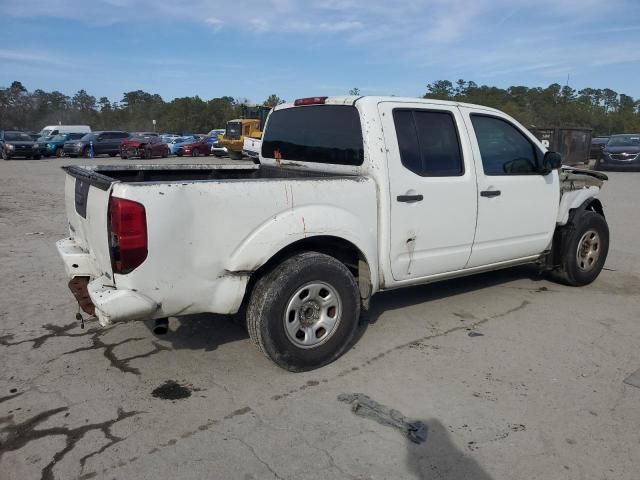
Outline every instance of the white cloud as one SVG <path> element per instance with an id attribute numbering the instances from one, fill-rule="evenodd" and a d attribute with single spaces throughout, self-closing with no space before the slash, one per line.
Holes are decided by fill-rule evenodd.
<path id="1" fill-rule="evenodd" d="M 37 52 L 9 49 L 0 49 L 0 61 L 14 62 L 36 64 L 43 64 L 59 66 L 63 66 L 67 65 L 67 62 L 49 55 L 42 54 Z"/>

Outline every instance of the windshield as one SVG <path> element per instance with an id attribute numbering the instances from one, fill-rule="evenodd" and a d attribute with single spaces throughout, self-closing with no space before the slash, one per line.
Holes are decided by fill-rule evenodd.
<path id="1" fill-rule="evenodd" d="M 66 140 L 68 137 L 68 135 L 64 134 L 58 134 L 60 135 L 56 135 L 51 138 L 50 141 L 55 142 L 60 142 Z"/>
<path id="2" fill-rule="evenodd" d="M 53 130 L 54 129 L 44 129 L 38 134 L 43 137 L 50 136 L 50 135 Z"/>
<path id="3" fill-rule="evenodd" d="M 608 140 L 607 146 L 614 147 L 625 147 L 627 146 L 640 147 L 640 135 L 636 134 L 632 135 L 619 135 L 613 136 Z"/>
<path id="4" fill-rule="evenodd" d="M 90 141 L 95 139 L 94 134 L 92 133 L 88 134 L 86 134 L 80 139 L 83 141 Z"/>
<path id="5" fill-rule="evenodd" d="M 32 141 L 32 138 L 28 135 L 24 133 L 20 132 L 7 132 L 4 137 L 6 141 Z"/>

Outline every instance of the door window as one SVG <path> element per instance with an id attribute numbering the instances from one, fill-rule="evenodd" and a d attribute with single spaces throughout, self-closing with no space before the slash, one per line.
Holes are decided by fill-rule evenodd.
<path id="1" fill-rule="evenodd" d="M 527 139 L 522 132 L 508 122 L 498 118 L 484 115 L 471 115 L 471 119 L 476 136 L 481 156 L 484 173 L 489 176 L 508 175 L 524 175 L 537 173 L 537 159 L 536 150 L 532 142 Z"/>
<path id="2" fill-rule="evenodd" d="M 460 176 L 464 174 L 464 166 L 459 139 L 453 115 L 451 113 L 416 109 L 394 109 L 393 115 L 400 153 L 401 161 L 404 167 L 416 174 L 425 177 Z"/>

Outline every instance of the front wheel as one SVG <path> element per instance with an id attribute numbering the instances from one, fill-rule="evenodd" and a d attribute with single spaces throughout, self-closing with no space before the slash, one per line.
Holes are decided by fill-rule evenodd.
<path id="1" fill-rule="evenodd" d="M 3 160 L 9 160 L 10 158 L 10 157 L 3 148 L 1 155 Z"/>
<path id="2" fill-rule="evenodd" d="M 230 150 L 229 151 L 228 153 L 230 158 L 234 160 L 241 160 L 243 157 L 242 153 Z"/>
<path id="3" fill-rule="evenodd" d="M 569 233 L 564 244 L 561 267 L 556 273 L 556 278 L 563 283 L 573 286 L 582 286 L 592 283 L 600 273 L 605 263 L 608 254 L 609 244 L 609 231 L 607 223 L 603 216 L 593 211 L 585 211 L 573 220 L 573 227 Z"/>
<path id="4" fill-rule="evenodd" d="M 305 252 L 289 258 L 258 280 L 254 287 L 247 308 L 247 325 L 250 336 L 263 353 L 279 366 L 293 372 L 306 371 L 321 367 L 332 362 L 347 350 L 356 332 L 360 311 L 359 291 L 354 277 L 345 265 L 331 256 L 314 252 Z"/>
<path id="5" fill-rule="evenodd" d="M 57 158 L 61 158 L 65 156 L 65 154 L 63 148 L 59 147 L 55 149 L 55 155 Z"/>

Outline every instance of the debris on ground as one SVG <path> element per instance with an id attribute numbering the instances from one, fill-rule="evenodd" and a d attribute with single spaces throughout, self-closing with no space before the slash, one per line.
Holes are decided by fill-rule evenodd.
<path id="1" fill-rule="evenodd" d="M 398 429 L 411 441 L 418 444 L 424 442 L 427 438 L 428 427 L 422 421 L 412 421 L 406 417 L 399 411 L 385 406 L 373 400 L 363 393 L 343 394 L 338 395 L 338 400 L 346 403 L 350 403 L 352 412 L 361 417 L 373 420 L 380 424 Z"/>

